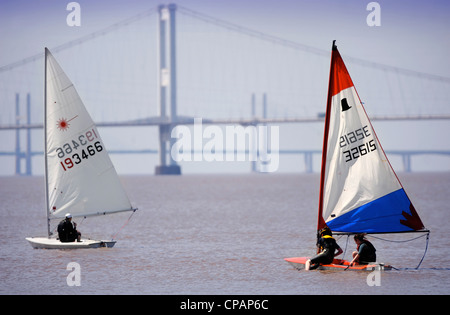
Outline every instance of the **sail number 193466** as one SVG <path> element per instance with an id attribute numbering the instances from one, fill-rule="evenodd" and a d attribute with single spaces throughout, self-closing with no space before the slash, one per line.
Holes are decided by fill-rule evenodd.
<path id="1" fill-rule="evenodd" d="M 377 150 L 376 145 L 374 139 L 355 146 L 347 150 L 343 151 L 343 154 L 345 158 L 345 162 L 350 162 L 348 161 L 354 160 L 371 152 Z M 367 125 L 365 127 L 359 128 L 344 135 L 340 137 L 340 147 L 343 148 L 347 146 L 353 145 L 353 144 L 371 136 L 370 132 Z"/>
<path id="2" fill-rule="evenodd" d="M 102 152 L 103 148 L 100 141 L 95 141 L 98 138 L 96 133 L 94 129 L 92 129 L 79 136 L 76 140 L 69 141 L 62 146 L 56 149 L 57 154 L 60 159 L 64 160 L 59 162 L 65 172 L 66 171 L 79 164 L 83 161 L 94 155 L 98 152 Z M 95 142 L 90 145 L 94 140 Z M 67 157 L 64 159 L 62 158 Z"/>

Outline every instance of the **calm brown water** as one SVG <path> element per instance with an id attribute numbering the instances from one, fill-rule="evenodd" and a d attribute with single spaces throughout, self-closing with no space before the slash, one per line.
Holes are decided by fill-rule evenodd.
<path id="1" fill-rule="evenodd" d="M 0 177 L 0 294 L 277 294 L 450 294 L 450 270 L 436 270 L 432 268 L 450 268 L 450 240 L 448 236 L 450 193 L 450 173 L 419 173 L 415 174 L 398 174 L 426 227 L 432 230 L 428 251 L 420 270 L 395 270 L 381 273 L 379 286 L 368 286 L 366 280 L 368 273 L 323 271 L 297 271 L 282 259 L 294 256 L 309 256 L 314 252 L 319 175 L 226 175 L 165 177 L 143 176 L 123 176 L 122 180 L 133 204 L 139 208 L 127 226 L 119 230 L 129 217 L 129 213 L 77 220 L 83 236 L 108 239 L 118 231 L 116 247 L 110 249 L 64 250 L 34 250 L 24 238 L 31 236 L 44 236 L 46 232 L 43 177 Z M 411 242 L 395 243 L 371 239 L 376 247 L 379 260 L 401 268 L 416 268 L 425 248 L 425 237 Z M 66 268 L 69 262 L 77 262 L 81 268 L 81 286 L 68 286 L 66 279 L 70 272 Z M 420 234 L 380 236 L 395 240 L 405 240 Z M 350 238 L 346 255 L 347 259 L 356 246 Z M 347 241 L 344 236 L 338 241 L 343 249 Z"/>

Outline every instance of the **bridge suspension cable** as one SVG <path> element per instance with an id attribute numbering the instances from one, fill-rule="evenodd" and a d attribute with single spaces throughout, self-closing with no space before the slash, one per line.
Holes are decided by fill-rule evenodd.
<path id="1" fill-rule="evenodd" d="M 330 51 L 317 48 L 272 35 L 258 31 L 239 25 L 222 20 L 178 5 L 178 12 L 208 23 L 233 31 L 276 44 L 319 56 L 330 57 Z M 346 61 L 368 67 L 393 72 L 399 74 L 439 81 L 447 83 L 450 83 L 450 78 L 442 76 L 397 67 L 350 56 L 345 56 Z"/>
<path id="2" fill-rule="evenodd" d="M 329 57 L 329 51 L 285 39 L 255 30 L 204 14 L 190 9 L 183 6 L 177 5 L 178 12 L 205 22 L 233 31 L 276 44 L 320 56 Z M 56 53 L 68 49 L 112 32 L 122 27 L 152 15 L 158 11 L 156 7 L 135 15 L 113 24 L 107 27 L 76 39 L 62 44 L 51 50 Z M 393 72 L 404 75 L 423 78 L 442 82 L 446 83 L 450 83 L 450 78 L 448 77 L 431 74 L 388 65 L 350 56 L 345 56 L 348 62 L 353 63 L 372 68 Z M 7 65 L 0 67 L 0 73 L 37 60 L 43 57 L 43 53 L 39 53 Z"/>
<path id="3" fill-rule="evenodd" d="M 52 47 L 52 52 L 55 53 L 68 49 L 105 35 L 130 24 L 152 15 L 157 12 L 157 8 L 152 8 L 130 17 L 115 23 L 109 26 L 89 34 L 73 40 L 67 42 L 53 48 Z M 43 58 L 44 54 L 45 53 L 41 52 L 23 59 L 4 66 L 0 67 L 0 73 L 11 70 L 15 68 L 40 59 Z"/>

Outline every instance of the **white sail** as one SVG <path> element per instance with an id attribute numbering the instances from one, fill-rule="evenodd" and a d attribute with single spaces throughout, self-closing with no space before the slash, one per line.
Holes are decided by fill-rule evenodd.
<path id="1" fill-rule="evenodd" d="M 48 210 L 50 219 L 64 217 L 65 213 L 69 212 L 74 216 L 86 216 L 110 213 L 128 210 L 132 210 L 131 204 L 121 184 L 98 131 L 73 85 L 50 52 L 46 48 L 46 153 L 46 163 L 48 198 Z"/>
<path id="2" fill-rule="evenodd" d="M 333 96 L 332 101 L 332 111 L 330 122 L 330 131 L 325 182 L 324 208 L 323 215 L 327 222 L 348 212 L 389 194 L 402 188 L 393 171 L 381 147 L 356 93 L 356 89 L 352 86 Z M 341 100 L 346 100 L 349 109 L 342 114 Z"/>

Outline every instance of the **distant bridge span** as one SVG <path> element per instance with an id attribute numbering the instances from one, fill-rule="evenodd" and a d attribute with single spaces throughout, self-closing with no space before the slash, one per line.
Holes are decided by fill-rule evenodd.
<path id="1" fill-rule="evenodd" d="M 324 117 L 318 115 L 317 117 L 305 118 L 260 118 L 238 119 L 202 119 L 202 124 L 208 125 L 235 125 L 252 126 L 270 124 L 303 123 L 315 123 L 324 121 Z M 134 127 L 151 126 L 164 127 L 169 130 L 178 125 L 191 125 L 195 123 L 195 117 L 188 117 L 178 116 L 175 122 L 168 117 L 162 117 L 158 116 L 143 119 L 117 122 L 104 122 L 96 123 L 96 127 Z M 0 152 L 0 156 L 15 156 L 16 162 L 16 175 L 32 175 L 31 166 L 31 157 L 44 154 L 41 152 L 32 152 L 28 148 L 25 153 L 21 151 L 16 142 L 16 151 Z M 438 150 L 388 150 L 385 154 L 392 155 L 400 155 L 402 158 L 404 172 L 411 172 L 412 168 L 411 157 L 419 155 L 445 155 L 450 157 L 450 151 Z M 424 115 L 420 116 L 375 116 L 370 119 L 374 121 L 401 121 L 424 120 L 450 120 L 450 115 Z M 309 173 L 313 173 L 313 156 L 322 154 L 320 150 L 316 150 L 292 149 L 288 150 L 280 149 L 279 154 L 304 155 L 305 172 Z M 14 130 L 18 133 L 19 130 L 27 130 L 28 132 L 33 129 L 43 129 L 43 124 L 18 124 L 12 125 L 6 125 L 0 126 L 0 130 Z M 160 150 L 156 149 L 143 149 L 139 150 L 110 150 L 110 154 L 161 154 Z M 21 172 L 20 159 L 25 159 L 26 163 L 26 168 L 25 172 Z"/>
<path id="2" fill-rule="evenodd" d="M 318 116 L 317 117 L 295 118 L 259 118 L 223 119 L 214 119 L 202 118 L 202 124 L 232 124 L 249 125 L 270 124 L 293 123 L 311 123 L 324 121 L 324 117 Z M 194 117 L 188 117 L 178 116 L 176 120 L 172 121 L 167 117 L 162 117 L 157 116 L 143 119 L 116 122 L 102 122 L 96 123 L 96 127 L 129 127 L 152 126 L 166 126 L 187 125 L 194 124 Z M 373 116 L 369 119 L 372 121 L 406 121 L 429 120 L 450 120 L 450 115 L 419 115 L 415 116 Z M 34 129 L 42 129 L 43 125 L 41 122 L 37 124 L 21 124 L 1 125 L 0 130 Z"/>

